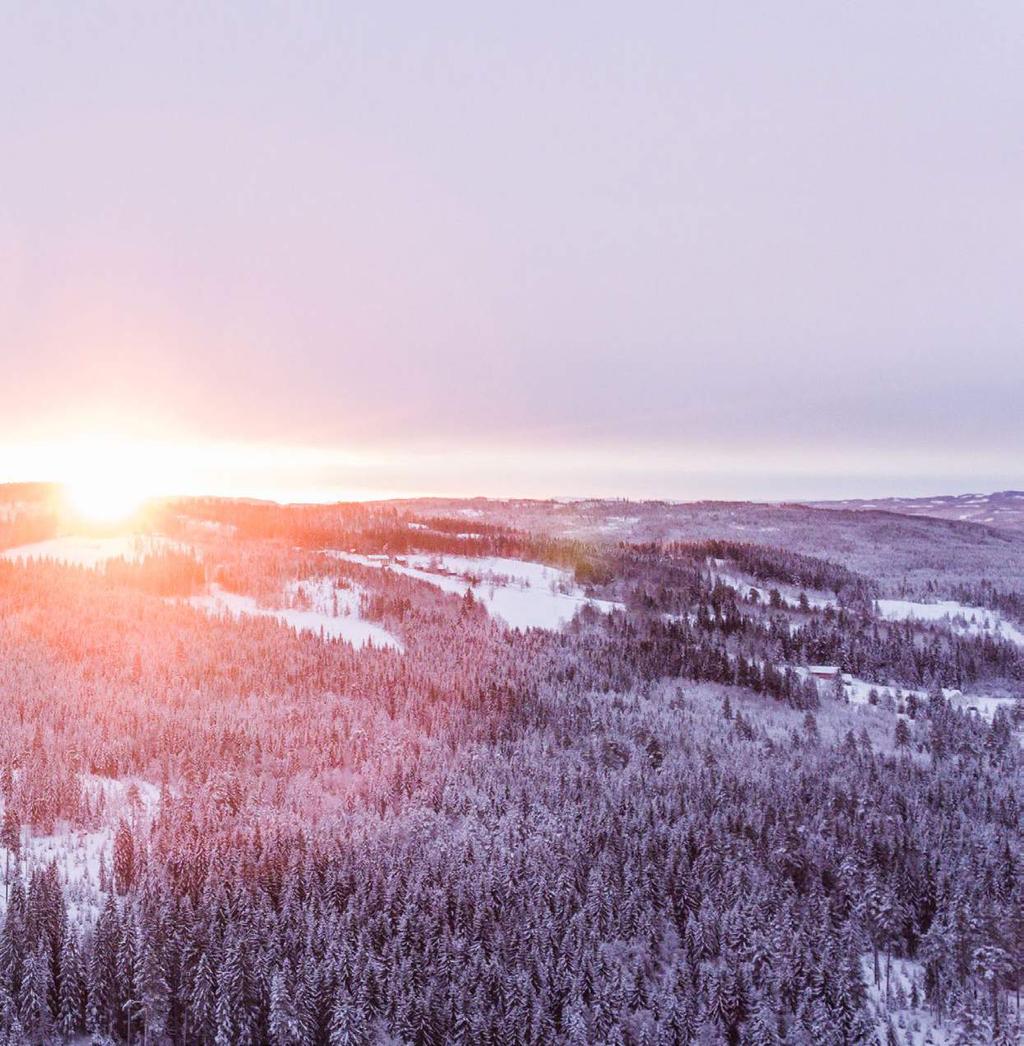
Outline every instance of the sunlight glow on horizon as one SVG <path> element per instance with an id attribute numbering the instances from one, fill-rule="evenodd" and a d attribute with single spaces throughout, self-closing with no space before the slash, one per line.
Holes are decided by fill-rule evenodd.
<path id="1" fill-rule="evenodd" d="M 129 485 L 122 485 L 115 478 L 92 476 L 65 486 L 65 492 L 69 506 L 75 514 L 89 522 L 100 523 L 114 523 L 128 519 L 139 511 L 146 499 L 146 495 L 134 489 Z"/>
<path id="2" fill-rule="evenodd" d="M 641 17 L 621 4 L 588 4 L 585 34 L 575 5 L 385 5 L 355 16 L 346 4 L 256 5 L 242 16 L 218 5 L 117 5 L 118 17 L 98 17 L 92 5 L 11 4 L 5 12 L 4 110 L 6 207 L 0 208 L 0 298 L 6 380 L 0 387 L 0 479 L 78 479 L 65 452 L 81 432 L 116 433 L 134 463 L 139 438 L 150 453 L 138 479 L 159 494 L 213 494 L 311 500 L 415 495 L 814 499 L 1024 486 L 1024 295 L 1019 111 L 1024 4 L 889 5 L 652 4 Z M 28 443 L 53 444 L 44 459 Z"/>
<path id="3" fill-rule="evenodd" d="M 419 496 L 422 492 L 374 484 L 372 474 L 383 462 L 355 453 L 317 447 L 143 439 L 91 433 L 0 448 L 0 482 L 53 482 L 63 487 L 69 510 L 92 522 L 111 522 L 131 515 L 150 499 L 182 497 L 236 497 L 288 502 L 356 501 Z M 326 474 L 340 471 L 356 478 L 349 484 L 326 479 Z"/>
<path id="4" fill-rule="evenodd" d="M 0 446 L 0 482 L 49 481 L 65 486 L 70 510 L 92 522 L 111 522 L 131 516 L 148 498 L 203 497 L 255 498 L 283 503 L 321 503 L 416 498 L 617 498 L 676 501 L 711 500 L 795 501 L 893 494 L 920 496 L 1007 487 L 999 478 L 1011 472 L 997 454 L 982 463 L 976 455 L 946 456 L 940 463 L 909 451 L 854 455 L 824 446 L 763 452 L 756 458 L 731 446 L 678 447 L 653 445 L 630 448 L 590 446 L 418 446 L 346 447 L 138 438 L 126 434 L 87 434 Z M 952 489 L 946 477 L 954 473 L 964 479 Z"/>
<path id="5" fill-rule="evenodd" d="M 55 461 L 63 462 L 60 478 L 66 509 L 86 523 L 99 524 L 123 523 L 137 514 L 147 499 L 158 494 L 158 478 L 154 474 L 146 450 L 138 448 L 132 453 L 132 445 L 114 438 L 89 436 L 72 441 L 51 453 Z"/>

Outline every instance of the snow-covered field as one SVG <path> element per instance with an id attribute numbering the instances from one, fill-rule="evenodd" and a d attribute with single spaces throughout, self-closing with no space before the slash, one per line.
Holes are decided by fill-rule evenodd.
<path id="1" fill-rule="evenodd" d="M 570 572 L 539 563 L 503 558 L 416 554 L 389 559 L 330 550 L 327 555 L 368 566 L 388 569 L 435 585 L 446 592 L 463 595 L 470 589 L 492 616 L 515 628 L 534 628 L 557 629 L 568 623 L 583 606 L 590 605 L 603 612 L 610 612 L 620 605 L 609 601 L 588 598 L 576 584 Z"/>
<path id="2" fill-rule="evenodd" d="M 907 959 L 891 958 L 888 965 L 888 980 L 885 957 L 879 956 L 880 980 L 875 984 L 873 956 L 869 954 L 862 956 L 862 966 L 868 997 L 868 1008 L 874 1018 L 879 1042 L 886 1042 L 890 1023 L 898 1037 L 896 1041 L 912 1046 L 931 1044 L 938 1046 L 956 1041 L 956 1028 L 948 1020 L 940 1024 L 935 1015 L 924 1006 L 924 970 L 921 964 Z"/>
<path id="3" fill-rule="evenodd" d="M 7 549 L 2 554 L 3 558 L 14 561 L 49 560 L 69 565 L 95 568 L 110 560 L 121 558 L 133 562 L 141 560 L 146 556 L 172 549 L 181 549 L 181 545 L 156 535 L 135 534 L 104 537 L 70 535 Z"/>
<path id="4" fill-rule="evenodd" d="M 709 563 L 711 578 L 733 588 L 744 598 L 754 597 L 764 604 L 769 604 L 770 594 L 773 589 L 778 591 L 784 603 L 791 609 L 798 609 L 801 592 L 806 595 L 810 607 L 821 609 L 836 603 L 834 597 L 811 590 L 803 590 L 795 586 L 780 583 L 767 585 L 754 583 L 737 572 L 727 569 L 725 560 L 711 559 Z"/>
<path id="5" fill-rule="evenodd" d="M 899 599 L 878 599 L 875 604 L 879 618 L 888 621 L 912 620 L 917 622 L 943 624 L 959 635 L 986 635 L 1024 646 L 1024 631 L 997 612 L 988 608 L 966 605 L 950 599 L 928 603 Z M 776 588 L 788 608 L 795 609 L 799 602 L 800 590 L 793 586 L 756 584 L 736 571 L 730 570 L 724 560 L 709 560 L 709 568 L 712 578 L 735 589 L 744 598 L 754 597 L 767 605 L 772 588 Z M 819 609 L 837 605 L 833 595 L 808 591 L 806 595 L 810 606 Z"/>
<path id="6" fill-rule="evenodd" d="M 1024 646 L 1024 632 L 1001 616 L 998 612 L 983 607 L 969 606 L 950 600 L 926 603 L 894 599 L 878 599 L 876 603 L 879 616 L 885 620 L 915 620 L 921 622 L 945 623 L 955 632 L 966 635 L 988 635 Z"/>
<path id="7" fill-rule="evenodd" d="M 946 600 L 926 603 L 900 599 L 878 599 L 875 604 L 879 618 L 889 621 L 911 620 L 923 623 L 936 623 L 945 625 L 959 635 L 986 635 L 1024 646 L 1024 631 L 997 612 L 988 608 L 966 605 L 953 600 Z M 712 578 L 735 589 L 744 598 L 754 597 L 767 605 L 772 588 L 777 589 L 788 608 L 793 609 L 798 606 L 800 589 L 782 584 L 768 585 L 754 583 L 737 572 L 729 570 L 724 560 L 709 560 L 709 568 Z M 836 605 L 836 599 L 829 594 L 807 591 L 806 595 L 810 606 L 819 609 Z"/>
<path id="8" fill-rule="evenodd" d="M 997 709 L 1001 707 L 1005 708 L 1009 711 L 1021 706 L 1021 702 L 1009 697 L 999 697 L 987 695 L 966 695 L 954 690 L 949 698 L 953 705 L 970 712 L 975 712 L 983 719 L 991 722 Z"/>
<path id="9" fill-rule="evenodd" d="M 186 599 L 188 604 L 212 614 L 226 614 L 234 617 L 249 616 L 271 616 L 299 632 L 308 632 L 328 638 L 341 638 L 360 648 L 371 643 L 378 648 L 403 649 L 400 641 L 383 627 L 360 617 L 359 593 L 356 589 L 337 588 L 328 578 L 313 581 L 292 582 L 288 587 L 289 608 L 271 608 L 260 606 L 253 597 L 226 591 L 217 585 L 212 585 L 208 593 Z"/>
<path id="10" fill-rule="evenodd" d="M 942 1020 L 924 1001 L 925 970 L 921 963 L 908 959 L 891 957 L 887 966 L 883 953 L 879 955 L 879 980 L 875 981 L 873 956 L 868 953 L 861 956 L 861 964 L 867 992 L 867 1006 L 874 1020 L 879 1043 L 892 1041 L 909 1046 L 944 1046 L 955 1043 L 979 1043 L 992 1041 L 993 1030 L 987 1019 L 980 1019 L 973 1034 L 965 1035 L 957 1014 L 946 1014 Z M 1022 1029 L 1016 1009 L 1014 995 L 1010 994 L 1005 1001 L 1002 1019 L 1007 1042 L 1024 1042 L 1024 1038 L 1018 1037 Z"/>
<path id="11" fill-rule="evenodd" d="M 104 864 L 108 874 L 112 874 L 113 839 L 119 821 L 150 823 L 156 812 L 160 797 L 160 787 L 142 779 L 113 779 L 82 773 L 80 782 L 94 809 L 99 809 L 101 824 L 93 830 L 76 828 L 60 823 L 52 834 L 34 835 L 26 825 L 22 829 L 21 871 L 26 882 L 33 870 L 55 863 L 60 881 L 64 885 L 70 920 L 81 928 L 92 923 L 101 908 L 105 896 L 100 887 L 100 867 Z M 4 896 L 0 892 L 0 906 Z"/>
<path id="12" fill-rule="evenodd" d="M 928 694 L 926 690 L 872 682 L 844 673 L 843 678 L 845 695 L 851 704 L 864 705 L 870 703 L 871 691 L 875 692 L 880 702 L 884 702 L 889 698 L 896 702 L 904 701 L 912 695 L 920 701 L 928 701 Z M 977 715 L 990 723 L 999 707 L 1012 711 L 1019 703 L 1015 698 L 976 694 L 963 694 L 959 689 L 943 688 L 943 694 L 952 706 Z M 818 680 L 820 688 L 827 691 L 832 685 L 826 680 Z M 808 669 L 801 668 L 797 671 L 805 677 L 808 673 Z"/>

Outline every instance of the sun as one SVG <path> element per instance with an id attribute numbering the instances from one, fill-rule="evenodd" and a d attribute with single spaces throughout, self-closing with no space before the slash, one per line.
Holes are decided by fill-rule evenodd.
<path id="1" fill-rule="evenodd" d="M 145 493 L 133 484 L 118 477 L 104 476 L 92 476 L 74 480 L 64 485 L 68 506 L 79 517 L 89 522 L 110 524 L 127 520 L 138 512 L 146 498 Z"/>

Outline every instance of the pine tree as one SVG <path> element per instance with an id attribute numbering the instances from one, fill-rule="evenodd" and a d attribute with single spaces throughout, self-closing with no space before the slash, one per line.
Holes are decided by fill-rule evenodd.
<path id="1" fill-rule="evenodd" d="M 196 1038 L 203 1039 L 209 1038 L 213 1034 L 214 1020 L 214 1009 L 216 990 L 214 975 L 207 952 L 203 952 L 195 966 L 192 976 L 187 1001 L 188 1024 Z"/>
<path id="2" fill-rule="evenodd" d="M 562 1027 L 565 1042 L 571 1046 L 585 1046 L 590 1040 L 588 1034 L 584 1007 L 581 1000 L 577 998 L 571 1001 L 563 1012 Z"/>
<path id="3" fill-rule="evenodd" d="M 119 824 L 115 837 L 113 862 L 115 887 L 118 894 L 122 896 L 128 892 L 134 880 L 135 870 L 135 848 L 133 836 L 131 830 L 126 822 L 122 820 Z"/>
<path id="4" fill-rule="evenodd" d="M 148 933 L 142 943 L 138 964 L 139 996 L 140 1009 L 145 1023 L 146 1039 L 158 1041 L 166 1029 L 170 1005 L 170 991 L 162 957 L 158 949 L 158 944 Z"/>
<path id="5" fill-rule="evenodd" d="M 41 942 L 37 949 L 31 953 L 26 962 L 18 1002 L 18 1008 L 20 1019 L 28 1033 L 45 1038 L 49 1032 L 53 1016 L 50 1010 L 50 998 L 53 986 L 50 959 L 46 945 Z"/>
<path id="6" fill-rule="evenodd" d="M 895 724 L 895 744 L 897 749 L 901 750 L 909 748 L 911 741 L 911 733 L 907 721 L 900 717 Z"/>
<path id="7" fill-rule="evenodd" d="M 12 859 L 16 866 L 21 854 L 21 827 L 20 820 L 8 801 L 5 807 L 2 822 L 0 826 L 0 843 L 5 851 L 5 866 L 4 871 L 5 893 L 5 906 L 8 902 L 8 885 L 10 881 Z M 10 774 L 9 767 L 5 767 L 5 773 Z"/>
<path id="8" fill-rule="evenodd" d="M 756 1005 L 753 1015 L 744 1032 L 744 1042 L 752 1046 L 778 1046 L 781 1042 L 778 1026 L 778 1019 L 773 1009 L 767 1000 L 761 999 Z"/>
<path id="9" fill-rule="evenodd" d="M 819 732 L 816 717 L 812 711 L 808 710 L 804 715 L 803 724 L 804 731 L 808 740 L 812 743 L 817 743 L 819 739 Z"/>
<path id="10" fill-rule="evenodd" d="M 981 1046 L 992 1041 L 990 1030 L 982 1017 L 967 1000 L 963 999 L 956 1008 L 954 1018 L 956 1022 L 956 1031 L 952 1041 L 954 1046 Z"/>
<path id="11" fill-rule="evenodd" d="M 976 949 L 972 957 L 974 969 L 977 971 L 990 994 L 993 1034 L 998 1035 L 1001 1030 L 1001 1015 L 1000 998 L 1002 982 L 1012 971 L 1013 965 L 1008 953 L 999 945 L 989 942 Z"/>
<path id="12" fill-rule="evenodd" d="M 64 936 L 59 956 L 59 987 L 58 994 L 59 1002 L 57 1024 L 62 1035 L 68 1038 L 83 1028 L 83 1006 L 84 998 L 82 974 L 77 939 L 73 931 L 67 931 Z"/>
<path id="13" fill-rule="evenodd" d="M 295 1009 L 294 1002 L 289 990 L 284 973 L 278 969 L 271 977 L 269 1001 L 268 1033 L 273 1046 L 289 1046 L 303 1041 L 303 1028 Z"/>
<path id="14" fill-rule="evenodd" d="M 344 991 L 339 989 L 335 996 L 331 1010 L 328 1033 L 330 1046 L 365 1046 L 369 1041 L 364 1021 L 358 1011 L 353 999 Z"/>
<path id="15" fill-rule="evenodd" d="M 122 931 L 119 915 L 113 897 L 109 894 L 99 917 L 92 938 L 92 947 L 86 969 L 86 1019 L 87 1029 L 95 1034 L 112 1034 L 116 1020 L 120 1018 L 120 1001 L 117 988 L 116 956 Z"/>
<path id="16" fill-rule="evenodd" d="M 237 1041 L 236 1035 L 235 1018 L 238 1000 L 234 997 L 231 974 L 225 974 L 223 968 L 218 972 L 217 981 L 217 988 L 213 1014 L 214 1028 L 214 1040 L 215 1046 L 233 1046 Z"/>
<path id="17" fill-rule="evenodd" d="M 232 1042 L 237 1046 L 245 1046 L 255 1040 L 255 1009 L 250 1006 L 248 949 L 243 946 L 243 934 L 236 926 L 232 926 L 226 936 L 226 941 L 217 972 L 217 998 L 215 1007 L 216 1035 L 218 1039 L 223 1037 L 230 1028 Z M 244 920 L 244 908 L 240 914 Z"/>

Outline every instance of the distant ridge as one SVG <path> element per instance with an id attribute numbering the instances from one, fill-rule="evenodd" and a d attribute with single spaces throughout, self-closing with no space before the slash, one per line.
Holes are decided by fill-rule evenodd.
<path id="1" fill-rule="evenodd" d="M 888 498 L 806 502 L 809 507 L 861 511 L 877 510 L 905 515 L 922 516 L 975 523 L 1006 530 L 1024 532 L 1024 490 L 1007 490 L 988 494 L 972 493 L 916 498 Z"/>

